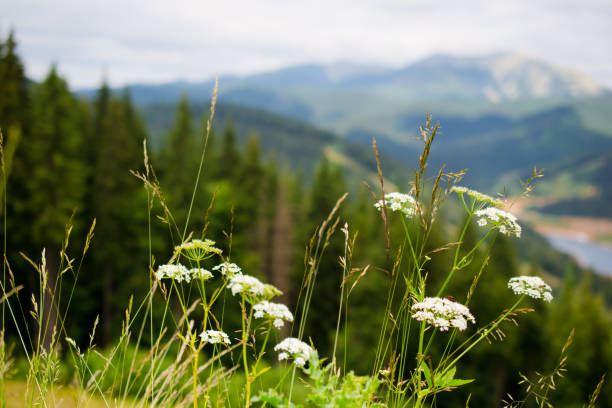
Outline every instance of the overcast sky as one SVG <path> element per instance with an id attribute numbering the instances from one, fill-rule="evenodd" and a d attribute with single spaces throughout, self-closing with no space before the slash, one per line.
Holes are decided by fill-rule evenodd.
<path id="1" fill-rule="evenodd" d="M 471 0 L 467 1 L 353 0 L 300 1 L 292 0 L 221 0 L 217 1 L 173 0 L 160 1 L 150 0 L 0 0 L 0 35 L 5 36 L 11 26 L 16 32 L 20 54 L 25 62 L 28 75 L 35 79 L 41 79 L 54 61 L 73 87 L 97 86 L 105 75 L 113 86 L 136 82 L 163 82 L 177 79 L 202 80 L 216 74 L 246 74 L 307 62 L 355 61 L 378 65 L 402 66 L 434 53 L 477 55 L 499 51 L 518 51 L 586 73 L 602 84 L 612 88 L 612 0 Z"/>

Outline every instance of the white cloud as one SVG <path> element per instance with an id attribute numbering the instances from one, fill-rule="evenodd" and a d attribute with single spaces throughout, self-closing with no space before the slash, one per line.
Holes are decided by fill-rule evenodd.
<path id="1" fill-rule="evenodd" d="M 608 85 L 612 85 L 612 71 L 608 40 L 612 35 L 612 4 L 606 1 L 583 1 L 579 3 L 566 0 L 522 1 L 475 0 L 458 2 L 447 0 L 434 2 L 397 0 L 280 1 L 276 0 L 243 1 L 229 0 L 220 2 L 187 0 L 161 1 L 138 1 L 1 0 L 0 30 L 4 33 L 13 26 L 30 76 L 42 78 L 53 61 L 75 86 L 92 86 L 98 83 L 104 71 L 112 84 L 151 81 L 161 82 L 180 78 L 195 80 L 207 78 L 216 73 L 251 73 L 297 63 L 350 60 L 399 66 L 436 52 L 460 54 L 480 54 L 502 50 L 519 50 L 552 62 L 583 71 Z"/>

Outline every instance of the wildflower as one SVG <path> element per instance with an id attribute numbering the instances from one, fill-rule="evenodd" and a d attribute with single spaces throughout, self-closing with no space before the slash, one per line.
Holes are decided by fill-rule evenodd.
<path id="1" fill-rule="evenodd" d="M 214 255 L 221 255 L 222 250 L 214 246 L 215 242 L 209 239 L 202 240 L 194 239 L 188 242 L 185 242 L 175 247 L 175 253 L 181 253 L 189 259 L 193 261 L 200 261 L 209 258 Z"/>
<path id="2" fill-rule="evenodd" d="M 201 268 L 193 268 L 189 271 L 193 279 L 197 279 L 208 280 L 212 278 L 213 276 L 211 272 L 205 269 Z"/>
<path id="3" fill-rule="evenodd" d="M 169 278 L 179 282 L 185 281 L 186 282 L 190 282 L 191 278 L 191 275 L 188 269 L 184 266 L 180 264 L 168 264 L 159 266 L 157 271 L 155 274 L 156 278 L 160 280 L 164 278 Z"/>
<path id="4" fill-rule="evenodd" d="M 234 263 L 232 263 L 224 262 L 212 268 L 214 271 L 218 271 L 224 276 L 228 278 L 230 278 L 234 276 L 234 275 L 238 275 L 242 274 L 242 271 L 240 267 L 239 267 Z"/>
<path id="5" fill-rule="evenodd" d="M 533 276 L 520 276 L 511 278 L 508 283 L 508 287 L 513 290 L 515 294 L 524 294 L 536 299 L 542 299 L 545 301 L 549 302 L 553 299 L 550 286 L 544 282 L 541 278 Z"/>
<path id="6" fill-rule="evenodd" d="M 416 201 L 412 196 L 408 194 L 404 194 L 397 192 L 393 192 L 385 195 L 385 203 L 387 208 L 395 212 L 399 212 L 403 213 L 406 217 L 410 217 L 415 216 L 418 212 L 418 205 Z M 374 204 L 375 208 L 380 211 L 382 211 L 383 205 L 383 200 L 379 200 L 378 202 Z"/>
<path id="7" fill-rule="evenodd" d="M 450 327 L 454 327 L 460 330 L 465 330 L 467 327 L 467 321 L 475 322 L 474 318 L 467 307 L 461 304 L 445 298 L 431 297 L 427 297 L 421 302 L 417 303 L 412 306 L 413 318 L 419 321 L 424 321 L 438 328 L 442 331 L 447 331 Z"/>
<path id="8" fill-rule="evenodd" d="M 280 328 L 284 326 L 284 321 L 291 322 L 293 321 L 293 316 L 287 307 L 283 304 L 276 303 L 270 302 L 264 300 L 258 303 L 253 306 L 253 310 L 255 311 L 254 316 L 256 318 L 263 318 L 274 319 L 273 324 L 275 327 Z"/>
<path id="9" fill-rule="evenodd" d="M 199 334 L 202 342 L 213 344 L 222 343 L 229 345 L 231 343 L 229 338 L 227 334 L 223 331 L 211 330 L 207 330 Z"/>
<path id="10" fill-rule="evenodd" d="M 304 366 L 314 351 L 309 345 L 296 338 L 290 337 L 286 338 L 274 347 L 274 351 L 281 351 L 278 356 L 279 361 L 286 360 L 290 358 L 294 358 L 294 363 L 299 366 Z"/>
<path id="11" fill-rule="evenodd" d="M 233 295 L 240 293 L 256 295 L 261 296 L 265 294 L 266 286 L 260 280 L 252 276 L 247 275 L 238 274 L 230 277 L 228 286 L 226 287 L 231 290 Z"/>
<path id="12" fill-rule="evenodd" d="M 494 198 L 487 195 L 471 189 L 461 186 L 453 186 L 452 191 L 456 192 L 459 195 L 467 194 L 472 199 L 477 202 L 488 204 L 497 207 L 503 207 L 505 204 L 500 200 Z"/>
<path id="13" fill-rule="evenodd" d="M 497 229 L 502 233 L 506 235 L 513 235 L 520 238 L 522 229 L 518 223 L 516 217 L 508 212 L 492 207 L 487 207 L 489 208 L 482 209 L 475 212 L 475 216 L 480 217 L 477 222 L 479 226 L 490 226 Z"/>

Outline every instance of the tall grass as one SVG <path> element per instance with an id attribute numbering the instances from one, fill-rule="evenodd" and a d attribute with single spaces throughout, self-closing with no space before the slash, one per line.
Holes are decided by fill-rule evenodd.
<path id="1" fill-rule="evenodd" d="M 475 263 L 475 252 L 500 234 L 520 237 L 520 229 L 511 214 L 498 208 L 506 203 L 457 185 L 464 175 L 439 169 L 431 180 L 427 180 L 427 163 L 438 129 L 428 117 L 421 131 L 424 146 L 408 192 L 386 193 L 378 152 L 374 141 L 381 192 L 371 191 L 385 227 L 387 252 L 390 266 L 385 309 L 379 320 L 379 338 L 373 347 L 374 361 L 369 376 L 358 376 L 346 369 L 346 354 L 352 351 L 347 337 L 341 338 L 341 319 L 348 319 L 351 293 L 369 268 L 355 269 L 351 264 L 357 234 L 336 215 L 348 195 L 341 196 L 324 221 L 315 230 L 305 249 L 304 272 L 298 297 L 296 317 L 283 305 L 271 302 L 281 291 L 243 272 L 206 234 L 206 221 L 199 237 L 187 231 L 199 182 L 204 169 L 207 145 L 216 104 L 216 85 L 209 118 L 203 133 L 203 148 L 184 227 L 178 224 L 167 205 L 144 146 L 144 171 L 132 173 L 142 182 L 147 194 L 149 257 L 141 272 L 149 274 L 149 287 L 143 299 L 131 299 L 125 310 L 121 333 L 114 346 L 105 351 L 96 349 L 95 340 L 98 318 L 92 324 L 88 345 L 82 350 L 70 337 L 66 324 L 81 269 L 95 233 L 94 219 L 77 260 L 67 254 L 73 225 L 69 221 L 59 254 L 47 254 L 43 248 L 40 261 L 23 256 L 38 274 L 40 286 L 30 305 L 22 305 L 13 296 L 23 288 L 16 286 L 4 247 L 2 294 L 3 327 L 0 336 L 0 391 L 3 407 L 6 403 L 6 380 L 14 360 L 4 340 L 5 312 L 17 329 L 21 356 L 25 356 L 28 368 L 23 406 L 57 406 L 63 356 L 68 358 L 74 372 L 75 405 L 86 407 L 94 403 L 109 407 L 209 407 L 266 405 L 280 407 L 307 406 L 382 407 L 414 407 L 435 406 L 438 393 L 465 386 L 474 380 L 460 378 L 458 363 L 485 339 L 501 336 L 501 326 L 532 310 L 520 308 L 527 296 L 550 301 L 550 287 L 535 277 L 520 277 L 508 283 L 517 296 L 511 304 L 498 306 L 499 316 L 476 330 L 468 306 L 490 257 L 485 256 L 469 289 L 459 300 L 448 296 L 446 290 L 456 273 Z M 322 259 L 333 235 L 340 229 L 344 236 L 344 253 L 338 265 L 342 272 L 342 284 L 338 287 L 339 307 L 337 316 L 330 360 L 318 356 L 316 340 L 304 337 Z M 433 251 L 428 250 L 432 228 L 438 214 L 452 194 L 466 213 L 465 221 L 457 230 L 457 239 Z M 161 207 L 172 236 L 180 237 L 170 259 L 158 264 L 152 249 L 152 207 Z M 454 255 L 441 285 L 436 290 L 428 283 L 427 268 L 432 252 L 449 251 Z M 556 371 L 529 384 L 527 399 L 533 396 L 542 407 L 563 368 L 569 340 Z M 389 223 L 399 221 L 406 233 L 394 257 L 390 250 Z M 465 233 L 475 219 L 483 231 L 480 239 L 472 246 L 465 248 Z M 233 302 L 240 309 L 240 324 L 235 328 L 225 314 L 225 305 Z M 59 258 L 58 280 L 51 281 L 47 261 L 51 255 Z M 66 275 L 74 278 L 66 299 L 59 299 Z M 443 353 L 435 358 L 430 352 L 435 341 L 443 341 Z M 343 364 L 335 359 L 339 341 L 343 341 L 345 350 Z M 162 300 L 162 319 L 157 325 L 152 312 L 161 304 L 153 299 Z M 291 324 L 293 337 L 280 339 L 282 326 Z M 275 352 L 281 363 L 271 366 L 263 356 Z M 526 194 L 539 174 L 537 170 L 524 185 Z M 152 339 L 149 347 L 142 346 L 145 331 Z M 603 378 L 588 404 L 594 406 Z M 4 154 L 2 150 L 2 178 L 6 184 Z"/>

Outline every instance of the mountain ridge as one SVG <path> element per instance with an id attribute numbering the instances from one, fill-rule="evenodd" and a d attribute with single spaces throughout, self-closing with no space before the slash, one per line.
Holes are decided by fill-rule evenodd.
<path id="1" fill-rule="evenodd" d="M 256 88 L 271 91 L 306 88 L 373 89 L 379 92 L 389 92 L 389 88 L 413 89 L 413 93 L 422 98 L 482 99 L 494 102 L 528 98 L 575 97 L 600 95 L 608 91 L 586 75 L 565 68 L 561 68 L 514 51 L 477 56 L 458 56 L 446 54 L 436 54 L 399 68 L 395 68 L 342 61 L 329 64 L 300 64 L 247 76 L 225 75 L 220 76 L 220 99 L 225 92 Z M 204 101 L 209 98 L 214 83 L 213 79 L 194 82 L 178 80 L 161 84 L 138 83 L 129 85 L 134 101 L 139 104 L 172 102 L 185 92 L 193 101 Z M 77 90 L 80 95 L 87 96 L 92 94 L 92 89 Z M 230 101 L 240 103 L 240 99 Z"/>

